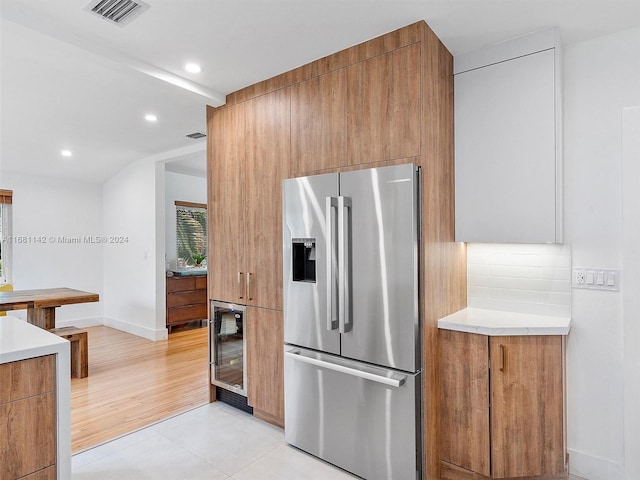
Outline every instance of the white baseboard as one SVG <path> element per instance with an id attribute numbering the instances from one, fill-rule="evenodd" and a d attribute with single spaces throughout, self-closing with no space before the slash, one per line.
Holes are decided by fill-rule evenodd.
<path id="1" fill-rule="evenodd" d="M 154 329 L 109 317 L 104 317 L 104 325 L 135 335 L 154 341 L 166 340 L 168 337 L 168 332 L 166 328 Z"/>
<path id="2" fill-rule="evenodd" d="M 71 320 L 56 320 L 56 328 L 64 327 L 73 326 L 82 328 L 87 327 L 103 325 L 105 320 L 101 317 L 95 317 L 93 318 L 87 318 Z"/>
<path id="3" fill-rule="evenodd" d="M 626 478 L 623 465 L 607 459 L 586 454 L 586 453 L 568 449 L 569 457 L 569 473 L 587 480 L 631 480 Z"/>

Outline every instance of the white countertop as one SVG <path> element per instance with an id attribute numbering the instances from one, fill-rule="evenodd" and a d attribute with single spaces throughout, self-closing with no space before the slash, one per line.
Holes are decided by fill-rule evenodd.
<path id="1" fill-rule="evenodd" d="M 493 336 L 538 335 L 566 335 L 570 332 L 571 317 L 562 317 L 530 314 L 473 308 L 465 308 L 438 321 L 438 328 Z"/>
<path id="2" fill-rule="evenodd" d="M 16 317 L 10 316 L 4 316 L 0 318 L 0 363 L 6 363 L 51 354 L 61 353 L 63 349 L 69 350 L 69 345 L 68 341 Z"/>

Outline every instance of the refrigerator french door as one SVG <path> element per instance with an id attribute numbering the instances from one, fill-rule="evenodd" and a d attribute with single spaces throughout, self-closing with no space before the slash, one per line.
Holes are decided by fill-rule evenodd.
<path id="1" fill-rule="evenodd" d="M 420 409 L 421 372 L 419 307 L 418 303 L 419 207 L 419 169 L 413 164 L 291 179 L 283 181 L 284 305 L 285 347 L 285 438 L 287 442 L 367 479 L 413 478 L 421 475 Z"/>

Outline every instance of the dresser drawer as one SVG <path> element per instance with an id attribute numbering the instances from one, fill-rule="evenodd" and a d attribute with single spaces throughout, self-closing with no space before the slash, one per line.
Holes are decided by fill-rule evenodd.
<path id="1" fill-rule="evenodd" d="M 168 277 L 166 281 L 166 285 L 167 293 L 182 291 L 196 290 L 196 277 Z"/>
<path id="2" fill-rule="evenodd" d="M 185 323 L 196 320 L 206 320 L 208 317 L 207 304 L 199 304 L 197 305 L 192 305 L 180 307 L 169 308 L 167 312 L 167 324 Z"/>
<path id="3" fill-rule="evenodd" d="M 206 290 L 192 290 L 194 291 L 175 292 L 167 294 L 167 308 L 197 304 L 207 304 L 207 294 Z"/>

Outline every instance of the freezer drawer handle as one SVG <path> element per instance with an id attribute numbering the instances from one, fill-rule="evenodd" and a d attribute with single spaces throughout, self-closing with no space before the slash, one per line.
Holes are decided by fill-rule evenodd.
<path id="1" fill-rule="evenodd" d="M 336 258 L 333 239 L 334 239 L 333 227 L 334 221 L 332 213 L 333 209 L 337 207 L 337 199 L 334 197 L 326 197 L 325 219 L 326 235 L 326 264 L 327 286 L 326 300 L 327 314 L 327 331 L 335 330 L 338 326 L 338 321 L 334 318 L 334 314 L 337 310 L 335 303 L 336 294 L 335 287 L 337 282 L 336 273 L 333 266 L 335 257 Z"/>
<path id="2" fill-rule="evenodd" d="M 360 370 L 333 363 L 302 355 L 299 351 L 287 351 L 284 355 L 290 358 L 296 360 L 326 369 L 372 381 L 396 388 L 403 386 L 407 378 L 398 374 L 394 374 L 395 378 L 391 378 Z"/>

